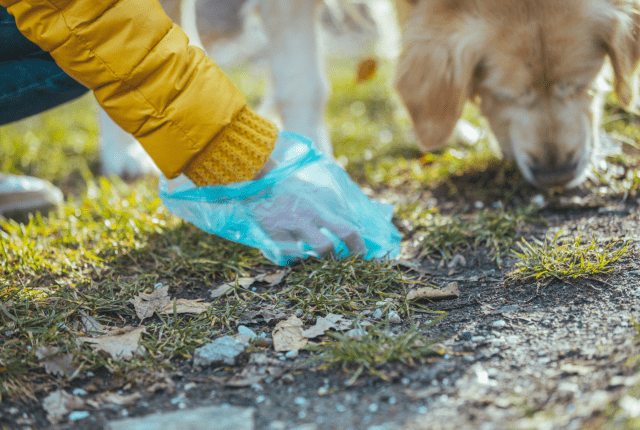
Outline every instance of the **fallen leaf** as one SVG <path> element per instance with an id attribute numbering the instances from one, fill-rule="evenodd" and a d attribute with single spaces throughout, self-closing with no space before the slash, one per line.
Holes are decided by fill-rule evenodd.
<path id="1" fill-rule="evenodd" d="M 128 326 L 123 328 L 111 331 L 109 334 L 93 338 L 85 337 L 77 338 L 83 342 L 90 343 L 93 348 L 99 351 L 104 351 L 114 358 L 124 360 L 130 360 L 134 354 L 142 355 L 146 353 L 145 348 L 139 344 L 141 334 L 145 331 L 145 327 L 140 327 L 136 328 Z"/>
<path id="2" fill-rule="evenodd" d="M 308 339 L 302 335 L 302 321 L 298 318 L 292 315 L 289 319 L 279 322 L 273 331 L 272 335 L 275 351 L 281 352 L 282 351 L 288 351 L 296 349 L 298 350 L 303 348 L 307 343 Z"/>
<path id="3" fill-rule="evenodd" d="M 110 392 L 104 392 L 98 396 L 97 400 L 104 404 L 113 404 L 121 406 L 127 406 L 135 404 L 142 396 L 142 394 L 138 392 L 127 395 L 121 395 L 116 393 Z"/>
<path id="4" fill-rule="evenodd" d="M 171 299 L 168 295 L 168 286 L 159 288 L 151 293 L 141 293 L 128 301 L 133 304 L 137 315 L 142 322 L 146 318 L 151 317 L 154 312 L 161 311 L 164 309 L 167 304 L 171 302 Z"/>
<path id="5" fill-rule="evenodd" d="M 348 320 L 344 320 L 344 317 L 341 315 L 330 314 L 325 317 L 318 317 L 314 326 L 306 330 L 302 330 L 302 335 L 307 338 L 312 338 L 320 336 L 324 334 L 327 330 L 332 329 L 339 330 L 343 330 L 351 328 L 352 322 Z"/>
<path id="6" fill-rule="evenodd" d="M 255 277 L 256 281 L 263 282 L 268 282 L 270 286 L 275 286 L 281 283 L 284 278 L 289 272 L 286 270 L 280 270 L 270 274 L 261 274 Z"/>
<path id="7" fill-rule="evenodd" d="M 70 412 L 85 407 L 85 402 L 80 397 L 69 394 L 63 390 L 57 390 L 42 400 L 42 408 L 47 412 L 47 419 L 53 424 L 57 424 L 64 416 Z"/>
<path id="8" fill-rule="evenodd" d="M 202 302 L 199 300 L 177 299 L 176 302 L 176 313 L 179 314 L 187 313 L 192 314 L 199 314 L 205 312 L 211 305 L 211 303 Z M 171 302 L 165 306 L 161 313 L 169 314 L 173 314 L 174 310 L 173 302 Z"/>
<path id="9" fill-rule="evenodd" d="M 246 288 L 252 285 L 256 280 L 256 278 L 248 277 L 241 277 L 230 283 L 224 283 L 215 289 L 211 290 L 211 297 L 216 298 L 222 296 L 226 294 L 236 287 L 236 283 L 240 286 Z"/>
<path id="10" fill-rule="evenodd" d="M 358 67 L 357 74 L 356 83 L 360 83 L 365 82 L 371 80 L 375 76 L 377 69 L 377 60 L 373 58 L 368 58 L 359 62 Z"/>
<path id="11" fill-rule="evenodd" d="M 104 333 L 106 330 L 105 326 L 96 321 L 96 320 L 88 315 L 83 311 L 80 310 L 79 313 L 81 316 L 81 321 L 84 327 L 86 333 L 92 336 L 96 336 L 97 333 Z"/>
<path id="12" fill-rule="evenodd" d="M 437 288 L 426 286 L 409 291 L 406 298 L 407 300 L 422 299 L 439 300 L 459 298 L 460 294 L 457 282 L 453 282 L 442 288 Z"/>
<path id="13" fill-rule="evenodd" d="M 39 347 L 35 349 L 35 354 L 38 359 L 40 359 L 39 365 L 45 368 L 46 373 L 57 376 L 65 376 L 70 377 L 80 368 L 73 363 L 73 354 L 58 354 L 60 347 Z"/>

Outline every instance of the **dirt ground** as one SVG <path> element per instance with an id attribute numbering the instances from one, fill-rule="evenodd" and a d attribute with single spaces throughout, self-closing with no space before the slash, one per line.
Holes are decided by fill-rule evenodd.
<path id="1" fill-rule="evenodd" d="M 188 411 L 197 407 L 225 404 L 254 410 L 253 422 L 242 423 L 236 428 L 276 429 L 519 429 L 598 429 L 605 423 L 611 403 L 621 400 L 639 381 L 634 368 L 625 362 L 640 352 L 631 318 L 640 316 L 640 266 L 637 261 L 640 232 L 640 210 L 637 199 L 603 195 L 596 197 L 588 189 L 549 199 L 540 214 L 548 224 L 529 223 L 521 227 L 522 236 L 529 239 L 563 231 L 572 237 L 579 231 L 585 238 L 595 234 L 599 242 L 611 239 L 631 239 L 631 252 L 616 266 L 624 268 L 596 280 L 546 281 L 539 285 L 504 281 L 516 261 L 508 256 L 500 269 L 484 248 L 463 251 L 454 266 L 435 259 L 412 260 L 400 267 L 407 273 L 437 285 L 458 282 L 460 298 L 426 304 L 430 309 L 446 311 L 448 315 L 426 332 L 431 336 L 445 335 L 439 344 L 446 353 L 429 358 L 427 364 L 388 363 L 383 369 L 389 380 L 363 374 L 351 387 L 345 384 L 351 375 L 335 368 L 323 369 L 316 363 L 303 365 L 310 353 L 302 350 L 296 359 L 288 359 L 270 349 L 254 349 L 237 367 L 196 369 L 186 358 L 180 372 L 172 377 L 153 375 L 136 385 L 124 376 L 98 372 L 73 381 L 67 392 L 80 389 L 89 393 L 108 389 L 125 395 L 136 391 L 143 395 L 130 405 L 102 407 L 79 421 L 50 425 L 40 404 L 3 402 L 0 424 L 6 428 L 98 429 L 113 421 L 161 412 Z M 438 203 L 455 212 L 474 203 L 464 195 L 445 199 L 440 196 Z M 257 331 L 271 331 L 275 323 L 252 318 L 239 322 Z M 421 314 L 413 322 L 423 329 L 435 315 Z M 413 240 L 411 231 L 399 225 L 408 244 Z M 514 199 L 513 205 L 525 202 L 529 195 Z M 438 195 L 425 191 L 424 201 Z M 406 256 L 419 251 L 419 247 L 406 250 Z M 395 331 L 409 326 L 406 320 Z"/>

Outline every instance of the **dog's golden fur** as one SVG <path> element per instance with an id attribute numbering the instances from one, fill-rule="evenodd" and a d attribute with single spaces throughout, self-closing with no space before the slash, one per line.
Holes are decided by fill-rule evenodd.
<path id="1" fill-rule="evenodd" d="M 612 66 L 615 90 L 619 101 L 627 107 L 633 106 L 637 92 L 636 71 L 640 58 L 640 0 L 419 0 L 410 5 L 404 0 L 398 0 L 400 7 L 413 7 L 404 26 L 404 50 L 398 65 L 397 87 L 412 117 L 417 135 L 425 149 L 431 150 L 446 144 L 467 100 L 479 100 L 481 111 L 487 118 L 506 157 L 514 159 L 527 179 L 537 186 L 572 186 L 583 180 L 598 142 L 598 130 L 603 93 L 602 72 L 608 62 Z"/>

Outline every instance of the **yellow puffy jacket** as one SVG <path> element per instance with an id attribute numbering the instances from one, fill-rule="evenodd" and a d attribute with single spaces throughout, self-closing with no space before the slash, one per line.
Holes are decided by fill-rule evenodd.
<path id="1" fill-rule="evenodd" d="M 19 30 L 30 40 L 49 52 L 60 67 L 76 80 L 93 90 L 96 99 L 116 123 L 139 140 L 162 172 L 170 179 L 183 172 L 198 185 L 225 184 L 253 178 L 265 163 L 278 136 L 275 126 L 246 107 L 246 100 L 224 73 L 199 49 L 189 45 L 186 34 L 170 20 L 156 0 L 0 0 L 1 4 L 15 17 Z"/>

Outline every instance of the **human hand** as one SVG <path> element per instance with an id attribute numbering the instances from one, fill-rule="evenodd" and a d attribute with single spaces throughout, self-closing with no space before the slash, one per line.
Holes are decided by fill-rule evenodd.
<path id="1" fill-rule="evenodd" d="M 317 150 L 311 141 L 301 136 L 282 132 L 271 155 L 273 165 L 256 180 L 220 186 L 194 188 L 186 184 L 169 192 L 167 181 L 161 182 L 161 198 L 171 212 L 207 231 L 237 242 L 261 249 L 266 257 L 277 264 L 286 265 L 298 258 L 330 254 L 340 258 L 355 253 L 361 253 L 364 258 L 380 258 L 393 257 L 399 253 L 401 236 L 391 222 L 392 207 L 369 200 L 348 176 L 331 158 Z"/>

